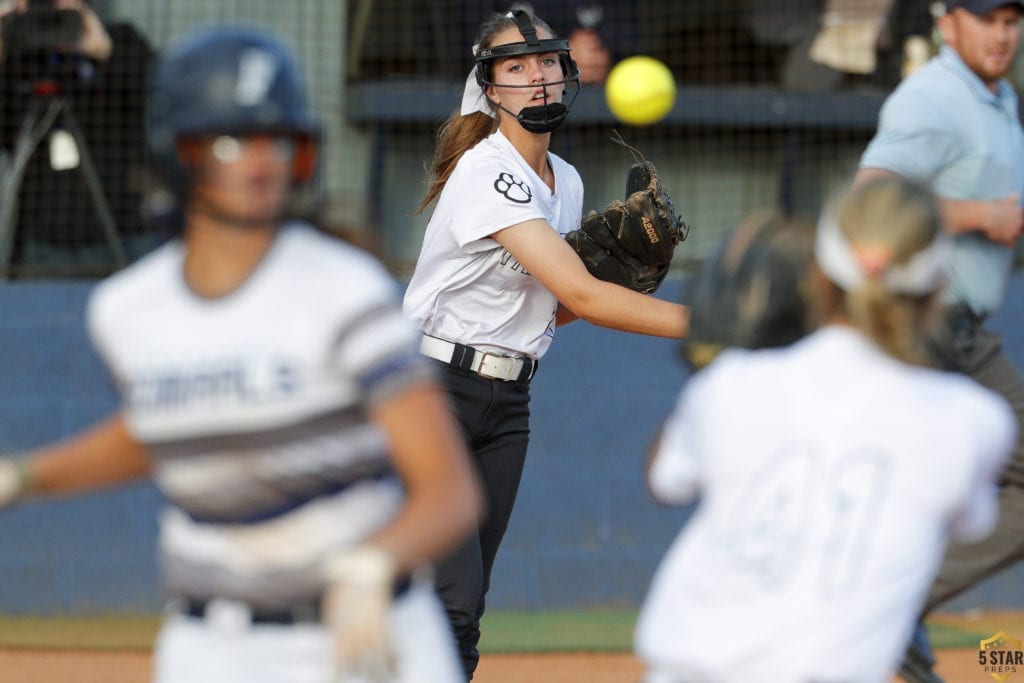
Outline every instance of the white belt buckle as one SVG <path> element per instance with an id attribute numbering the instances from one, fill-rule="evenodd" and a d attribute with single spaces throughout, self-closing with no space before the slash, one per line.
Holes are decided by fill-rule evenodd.
<path id="1" fill-rule="evenodd" d="M 487 352 L 478 352 L 477 353 L 480 362 L 474 362 L 475 367 L 471 369 L 480 376 L 489 379 L 497 379 L 505 381 L 510 381 L 518 377 L 518 371 L 516 368 L 516 359 L 501 356 Z"/>
<path id="2" fill-rule="evenodd" d="M 252 616 L 251 608 L 247 604 L 232 600 L 220 599 L 214 599 L 207 604 L 204 616 L 205 621 L 213 628 L 228 631 L 241 631 L 251 626 Z"/>

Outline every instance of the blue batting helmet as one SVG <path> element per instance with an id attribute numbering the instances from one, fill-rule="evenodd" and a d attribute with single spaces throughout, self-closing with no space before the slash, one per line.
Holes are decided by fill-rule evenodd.
<path id="1" fill-rule="evenodd" d="M 152 80 L 147 109 L 147 139 L 154 164 L 177 187 L 188 177 L 178 158 L 177 143 L 181 138 L 225 134 L 241 135 L 257 133 L 290 134 L 307 141 L 296 156 L 294 177 L 297 182 L 309 181 L 315 169 L 315 141 L 318 135 L 318 125 L 309 109 L 302 70 L 290 47 L 277 38 L 256 28 L 233 26 L 202 28 L 173 44 L 159 63 Z"/>

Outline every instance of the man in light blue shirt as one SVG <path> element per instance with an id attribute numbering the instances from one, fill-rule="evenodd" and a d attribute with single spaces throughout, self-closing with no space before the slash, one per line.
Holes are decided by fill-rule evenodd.
<path id="1" fill-rule="evenodd" d="M 898 174 L 927 183 L 940 198 L 953 241 L 948 263 L 945 324 L 934 340 L 937 358 L 946 368 L 961 372 L 1006 396 L 1024 426 L 1024 377 L 1004 352 L 1001 338 L 984 323 L 1001 306 L 1012 267 L 1014 248 L 1024 226 L 1021 195 L 1024 190 L 1024 142 L 1016 93 L 1005 77 L 1013 64 L 1020 39 L 1024 0 L 946 0 L 946 13 L 938 21 L 945 44 L 939 54 L 901 84 L 882 106 L 877 134 L 863 153 L 855 184 L 885 174 Z M 1002 476 L 1000 496 L 1001 516 L 994 534 L 979 544 L 950 547 L 924 608 L 924 614 L 981 581 L 1024 558 L 1024 445 L 1018 443 L 1014 457 Z M 922 628 L 899 673 L 910 683 L 942 681 L 931 671 L 933 663 Z"/>

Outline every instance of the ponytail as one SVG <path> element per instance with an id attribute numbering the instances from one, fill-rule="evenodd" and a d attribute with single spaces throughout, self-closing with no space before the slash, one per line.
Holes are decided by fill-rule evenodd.
<path id="1" fill-rule="evenodd" d="M 416 215 L 420 214 L 439 196 L 453 172 L 458 162 L 465 153 L 495 131 L 498 124 L 497 119 L 480 112 L 475 112 L 462 116 L 459 111 L 455 111 L 439 128 L 437 136 L 437 145 L 428 178 L 428 189 L 425 197 L 416 211 Z"/>

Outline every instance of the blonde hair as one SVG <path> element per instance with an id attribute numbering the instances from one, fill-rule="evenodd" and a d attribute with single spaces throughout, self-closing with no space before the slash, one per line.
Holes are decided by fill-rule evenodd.
<path id="1" fill-rule="evenodd" d="M 855 188 L 836 202 L 834 212 L 841 233 L 856 256 L 865 264 L 864 253 L 873 252 L 874 265 L 865 265 L 864 276 L 860 284 L 845 291 L 831 281 L 831 293 L 825 293 L 824 314 L 839 313 L 893 357 L 906 362 L 921 365 L 932 365 L 925 340 L 927 331 L 936 321 L 938 291 L 918 295 L 899 292 L 886 284 L 884 271 L 893 265 L 904 264 L 943 235 L 943 220 L 937 199 L 925 186 L 898 176 L 875 179 Z"/>
<path id="2" fill-rule="evenodd" d="M 428 175 L 426 195 L 415 213 L 420 214 L 440 195 L 462 156 L 470 149 L 497 130 L 499 123 L 496 106 L 488 98 L 487 103 L 496 116 L 490 116 L 482 112 L 474 112 L 463 116 L 457 108 L 438 129 L 436 148 Z M 478 47 L 491 47 L 494 37 L 502 31 L 517 26 L 515 20 L 508 14 L 495 13 L 479 27 L 473 44 Z M 547 23 L 531 14 L 530 19 L 534 26 L 554 35 Z"/>

